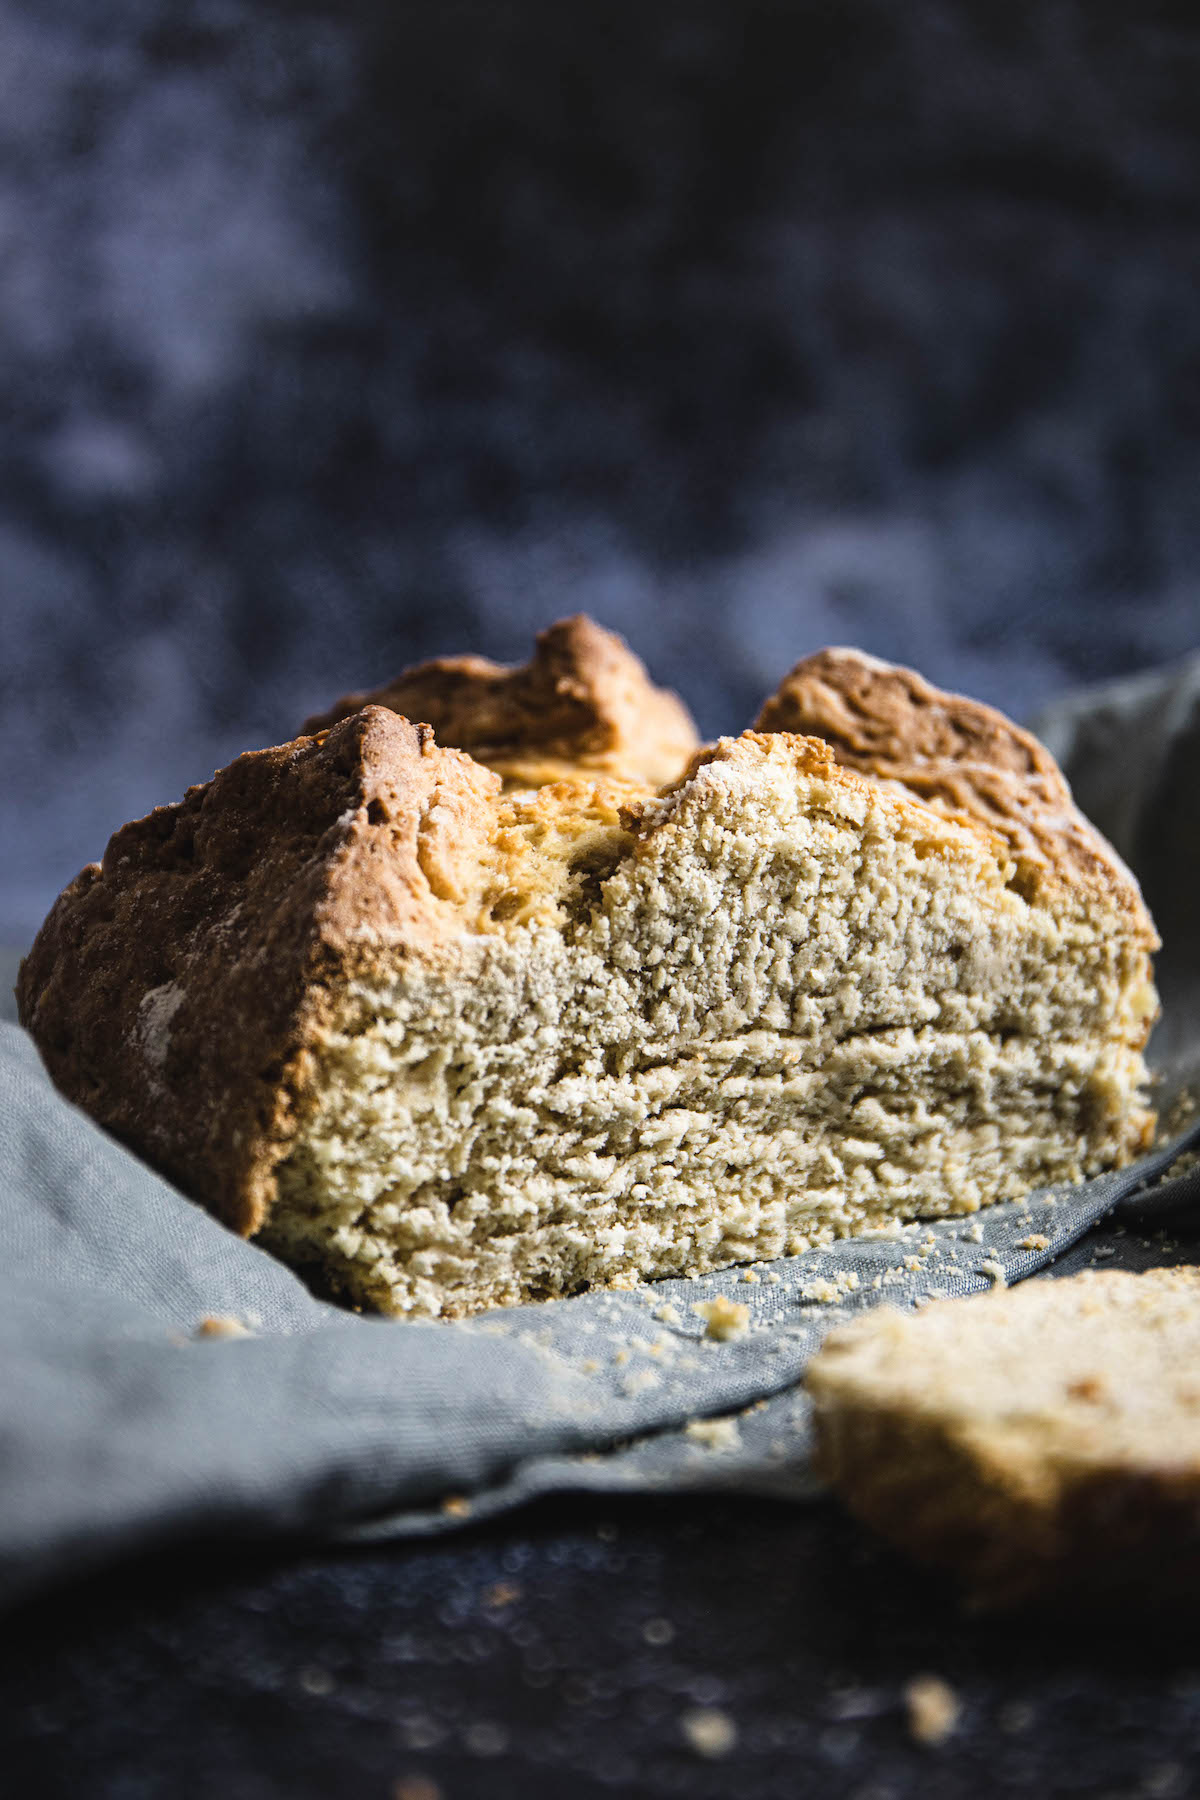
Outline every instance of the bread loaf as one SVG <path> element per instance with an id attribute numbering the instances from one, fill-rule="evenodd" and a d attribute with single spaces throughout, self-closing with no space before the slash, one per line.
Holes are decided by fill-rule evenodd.
<path id="1" fill-rule="evenodd" d="M 124 828 L 57 901 L 20 973 L 20 1010 L 60 1088 L 222 1218 L 366 1305 L 436 1315 L 783 1255 L 898 1218 L 956 1213 L 1128 1160 L 1147 1139 L 1142 1050 L 1156 1006 L 1148 956 L 1157 941 L 1132 877 L 1079 814 L 1047 753 L 996 714 L 852 652 L 829 652 L 795 669 L 752 730 L 698 749 L 688 716 L 608 633 L 574 620 L 545 633 L 529 668 L 508 672 L 470 658 L 430 665 L 332 711 L 328 728 L 241 758 L 180 801 Z"/>

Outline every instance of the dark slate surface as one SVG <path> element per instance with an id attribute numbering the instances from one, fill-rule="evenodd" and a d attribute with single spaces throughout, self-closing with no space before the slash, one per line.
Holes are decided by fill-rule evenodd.
<path id="1" fill-rule="evenodd" d="M 366 1800 L 431 1800 L 415 1782 L 433 1782 L 444 1800 L 597 1795 L 926 1800 L 1032 1795 L 1191 1795 L 1200 1739 L 1200 1676 L 1194 1642 L 1156 1633 L 1151 1643 L 1055 1625 L 1037 1631 L 964 1621 L 941 1590 L 871 1548 L 829 1507 L 804 1516 L 752 1502 L 535 1514 L 504 1534 L 484 1533 L 457 1546 L 233 1576 L 198 1564 L 187 1571 L 157 1569 L 73 1597 L 67 1621 L 36 1620 L 5 1702 L 27 1707 L 5 1756 L 12 1793 L 280 1800 L 345 1793 Z M 961 1729 L 936 1750 L 912 1742 L 902 1692 L 911 1675 L 933 1669 L 950 1679 L 963 1705 Z M 738 1723 L 738 1744 L 725 1760 L 705 1760 L 689 1747 L 679 1721 L 714 1704 Z"/>

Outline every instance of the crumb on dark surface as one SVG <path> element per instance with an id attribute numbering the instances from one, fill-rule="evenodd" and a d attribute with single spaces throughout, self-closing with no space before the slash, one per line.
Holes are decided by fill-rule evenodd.
<path id="1" fill-rule="evenodd" d="M 1147 1767 L 1192 1767 L 1200 1750 L 1200 1671 L 1187 1633 L 1136 1634 L 977 1620 L 959 1609 L 945 1588 L 873 1543 L 832 1505 L 685 1499 L 620 1506 L 558 1503 L 441 1540 L 338 1555 L 318 1551 L 287 1563 L 209 1549 L 147 1561 L 45 1598 L 11 1618 L 0 1656 L 0 1754 L 13 1794 L 237 1793 L 239 1800 L 301 1800 L 341 1791 L 388 1800 L 419 1779 L 446 1796 L 727 1796 L 732 1772 L 746 1800 L 795 1800 L 797 1768 L 823 1800 L 847 1800 L 875 1787 L 902 1800 L 1136 1791 Z M 905 1690 L 922 1669 L 950 1682 L 961 1713 L 935 1751 L 911 1736 Z"/>

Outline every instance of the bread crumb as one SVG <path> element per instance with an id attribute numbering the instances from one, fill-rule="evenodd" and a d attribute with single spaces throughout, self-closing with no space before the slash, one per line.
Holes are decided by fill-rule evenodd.
<path id="1" fill-rule="evenodd" d="M 664 1324 L 676 1326 L 681 1323 L 681 1316 L 673 1303 L 665 1302 L 654 1309 L 653 1316 L 659 1321 Z"/>
<path id="2" fill-rule="evenodd" d="M 802 1285 L 798 1291 L 798 1297 L 803 1302 L 825 1304 L 833 1303 L 859 1288 L 860 1278 L 855 1271 L 840 1271 L 832 1278 L 817 1278 Z"/>
<path id="3" fill-rule="evenodd" d="M 752 1269 L 748 1269 L 742 1274 L 741 1279 L 743 1283 L 752 1284 L 759 1283 L 761 1279 L 757 1272 Z"/>
<path id="4" fill-rule="evenodd" d="M 774 1271 L 769 1271 L 763 1278 L 765 1283 L 771 1285 L 779 1285 L 782 1279 L 778 1273 Z"/>
<path id="5" fill-rule="evenodd" d="M 1000 1262 L 993 1258 L 983 1261 L 978 1267 L 978 1273 L 984 1276 L 990 1281 L 993 1291 L 1003 1290 L 1007 1285 L 1006 1277 L 1004 1269 Z"/>
<path id="6" fill-rule="evenodd" d="M 691 1749 L 701 1756 L 711 1759 L 722 1759 L 732 1751 L 737 1741 L 737 1729 L 733 1720 L 723 1711 L 713 1708 L 702 1708 L 687 1712 L 680 1718 L 680 1728 Z"/>
<path id="7" fill-rule="evenodd" d="M 1188 1087 L 1180 1089 L 1170 1105 L 1160 1117 L 1156 1141 L 1159 1145 L 1167 1143 L 1190 1123 L 1198 1108 L 1197 1097 Z"/>
<path id="8" fill-rule="evenodd" d="M 448 1516 L 461 1518 L 469 1516 L 471 1509 L 470 1502 L 466 1497 L 459 1495 L 453 1495 L 445 1498 L 441 1503 L 441 1511 Z"/>
<path id="9" fill-rule="evenodd" d="M 904 1269 L 910 1272 L 920 1272 L 922 1268 L 922 1261 L 920 1257 L 915 1255 L 911 1255 L 904 1258 L 903 1263 Z"/>
<path id="10" fill-rule="evenodd" d="M 1051 1240 L 1043 1233 L 1031 1233 L 1019 1242 L 1019 1248 L 1031 1251 L 1040 1251 L 1048 1248 Z"/>
<path id="11" fill-rule="evenodd" d="M 750 1314 L 748 1306 L 731 1301 L 723 1295 L 711 1301 L 694 1303 L 691 1311 L 706 1321 L 705 1337 L 719 1341 L 725 1341 L 742 1335 L 748 1328 Z"/>
<path id="12" fill-rule="evenodd" d="M 982 1223 L 976 1218 L 961 1234 L 962 1238 L 968 1242 L 979 1243 L 983 1241 L 983 1230 Z"/>
<path id="13" fill-rule="evenodd" d="M 734 1417 L 718 1418 L 695 1418 L 688 1421 L 684 1428 L 686 1437 L 712 1451 L 734 1451 L 740 1448 L 741 1442 L 738 1425 Z"/>
<path id="14" fill-rule="evenodd" d="M 195 1336 L 199 1338 L 223 1338 L 228 1339 L 249 1337 L 254 1335 L 248 1326 L 241 1320 L 231 1315 L 210 1315 L 201 1319 L 196 1328 Z"/>
<path id="15" fill-rule="evenodd" d="M 954 1690 L 941 1678 L 931 1675 L 919 1675 L 907 1682 L 904 1692 L 909 1734 L 916 1743 L 929 1746 L 937 1746 L 943 1743 L 957 1727 L 962 1706 Z"/>

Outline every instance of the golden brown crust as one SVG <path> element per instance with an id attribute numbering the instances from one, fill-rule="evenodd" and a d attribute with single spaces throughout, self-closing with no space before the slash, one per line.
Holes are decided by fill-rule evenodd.
<path id="1" fill-rule="evenodd" d="M 367 708 L 324 735 L 245 755 L 177 802 L 117 831 L 100 864 L 89 865 L 58 899 L 21 968 L 17 992 L 21 1020 L 33 1034 L 54 1081 L 70 1098 L 244 1233 L 256 1230 L 271 1204 L 274 1168 L 286 1151 L 297 1093 L 305 1081 L 305 1043 L 319 1024 L 330 976 L 372 945 L 388 943 L 429 953 L 461 931 L 458 882 L 480 862 L 482 839 L 491 831 L 499 779 L 457 751 L 438 748 L 431 732 L 381 708 Z"/>
<path id="2" fill-rule="evenodd" d="M 678 697 L 651 684 L 644 667 L 619 638 L 581 615 L 553 625 L 538 636 L 535 654 L 528 664 L 510 668 L 473 655 L 441 658 L 416 666 L 368 695 L 348 695 L 304 725 L 305 732 L 317 732 L 368 703 L 385 706 L 411 719 L 429 722 L 441 744 L 455 745 L 515 783 L 532 786 L 584 768 L 657 784 L 673 779 L 698 743 L 695 726 Z"/>
<path id="3" fill-rule="evenodd" d="M 854 650 L 828 648 L 798 663 L 760 710 L 757 730 L 808 733 L 825 739 L 840 764 L 873 779 L 894 784 L 943 815 L 1000 837 L 1009 846 L 1022 885 L 1031 893 L 1056 880 L 1097 895 L 1122 912 L 1128 925 L 1148 950 L 1158 947 L 1158 939 L 1134 877 L 1076 807 L 1067 782 L 1046 748 L 992 707 L 937 689 L 911 670 L 891 665 Z"/>

